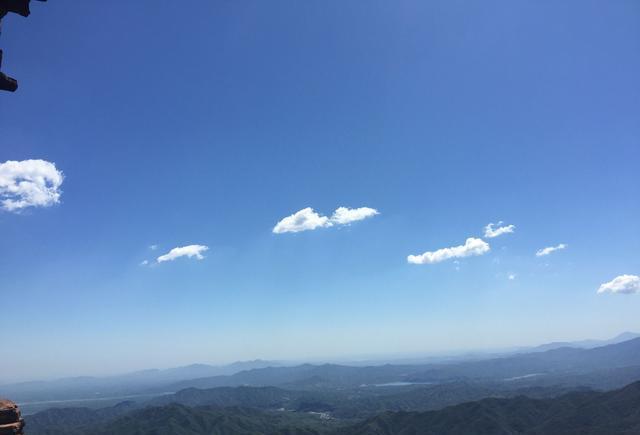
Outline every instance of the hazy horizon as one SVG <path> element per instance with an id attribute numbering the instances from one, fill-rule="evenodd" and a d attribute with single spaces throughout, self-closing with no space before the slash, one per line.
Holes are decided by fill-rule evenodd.
<path id="1" fill-rule="evenodd" d="M 119 370 L 102 372 L 98 370 L 79 372 L 75 369 L 71 372 L 65 373 L 42 375 L 27 375 L 10 379 L 0 378 L 0 385 L 36 381 L 48 381 L 79 377 L 107 377 L 124 375 L 149 370 L 166 370 L 197 365 L 221 366 L 258 361 L 270 362 L 283 365 L 318 364 L 335 364 L 354 365 L 366 363 L 366 365 L 375 364 L 396 363 L 411 360 L 427 360 L 436 358 L 459 357 L 468 354 L 488 354 L 513 351 L 524 348 L 533 348 L 537 346 L 554 343 L 575 342 L 586 340 L 609 340 L 628 333 L 637 333 L 633 331 L 623 331 L 616 334 L 597 337 L 580 337 L 548 340 L 543 342 L 519 343 L 495 347 L 473 348 L 457 348 L 426 351 L 418 351 L 390 354 L 377 353 L 363 354 L 344 354 L 326 357 L 314 356 L 303 358 L 298 357 L 282 358 L 263 358 L 259 357 L 242 359 L 198 361 L 177 361 L 174 365 L 158 366 L 152 366 L 124 367 Z"/>

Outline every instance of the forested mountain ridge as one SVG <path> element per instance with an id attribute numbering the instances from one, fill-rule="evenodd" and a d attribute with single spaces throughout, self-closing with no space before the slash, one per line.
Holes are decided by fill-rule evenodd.
<path id="1" fill-rule="evenodd" d="M 535 400 L 522 396 L 511 399 L 485 399 L 446 408 L 442 410 L 422 413 L 388 412 L 337 432 L 342 435 L 407 435 L 411 434 L 432 435 L 507 435 L 515 434 L 540 435 L 546 434 L 587 435 L 640 434 L 640 381 L 622 389 L 606 393 L 590 392 L 571 393 L 552 399 Z"/>
<path id="2" fill-rule="evenodd" d="M 386 412 L 360 422 L 330 419 L 323 415 L 279 410 L 270 411 L 233 407 L 191 407 L 175 404 L 145 408 L 128 412 L 123 415 L 91 425 L 81 421 L 65 425 L 42 427 L 42 415 L 37 414 L 27 419 L 30 435 L 207 435 L 215 434 L 238 435 L 273 434 L 312 435 L 507 435 L 579 434 L 584 435 L 636 434 L 640 432 L 640 381 L 621 389 L 604 393 L 594 391 L 569 393 L 555 398 L 537 399 L 522 396 L 506 399 L 489 398 L 448 407 L 438 411 L 416 412 Z"/>

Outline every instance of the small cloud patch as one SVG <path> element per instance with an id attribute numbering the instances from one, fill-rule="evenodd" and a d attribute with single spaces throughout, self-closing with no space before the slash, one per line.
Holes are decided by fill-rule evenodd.
<path id="1" fill-rule="evenodd" d="M 487 238 L 494 238 L 504 234 L 513 233 L 515 230 L 515 225 L 511 225 L 501 226 L 504 222 L 500 221 L 496 224 L 490 223 L 484 227 L 484 236 Z"/>
<path id="2" fill-rule="evenodd" d="M 293 232 L 294 233 L 304 231 L 313 230 L 319 228 L 332 226 L 330 219 L 315 212 L 313 208 L 307 207 L 291 215 L 286 217 L 279 221 L 273 229 L 273 233 L 278 234 Z"/>
<path id="3" fill-rule="evenodd" d="M 340 207 L 336 209 L 331 218 L 331 222 L 342 225 L 347 225 L 353 222 L 359 221 L 371 217 L 378 215 L 380 213 L 375 209 L 367 207 L 362 207 L 353 209 L 345 207 Z"/>
<path id="4" fill-rule="evenodd" d="M 640 293 L 640 277 L 635 275 L 628 275 L 621 275 L 608 282 L 601 285 L 598 290 L 599 294 L 607 293 L 620 294 L 635 294 Z"/>
<path id="5" fill-rule="evenodd" d="M 476 238 L 468 238 L 464 245 L 439 249 L 435 251 L 429 251 L 419 255 L 409 255 L 407 258 L 408 263 L 413 264 L 433 264 L 454 258 L 462 258 L 472 256 L 477 256 L 482 255 L 490 251 L 490 245 L 482 239 Z"/>
<path id="6" fill-rule="evenodd" d="M 47 207 L 59 203 L 61 194 L 60 188 L 64 179 L 62 172 L 57 169 L 54 163 L 43 160 L 26 160 L 22 161 L 7 161 L 0 164 L 0 204 L 5 211 L 16 212 L 31 207 Z"/>
<path id="7" fill-rule="evenodd" d="M 311 207 L 307 207 L 291 215 L 284 218 L 277 223 L 271 232 L 276 234 L 289 233 L 293 233 L 331 227 L 335 225 L 346 225 L 375 216 L 380 213 L 376 209 L 365 207 L 356 208 L 340 207 L 336 209 L 331 217 L 325 216 L 318 213 Z"/>
<path id="8" fill-rule="evenodd" d="M 182 257 L 193 258 L 200 260 L 204 259 L 202 253 L 210 249 L 204 245 L 189 245 L 182 247 L 178 247 L 171 249 L 168 253 L 158 257 L 156 261 L 159 263 L 175 260 Z"/>
<path id="9" fill-rule="evenodd" d="M 546 256 L 556 251 L 565 249 L 569 246 L 567 244 L 561 243 L 556 246 L 546 247 L 537 251 L 535 255 L 538 257 Z"/>

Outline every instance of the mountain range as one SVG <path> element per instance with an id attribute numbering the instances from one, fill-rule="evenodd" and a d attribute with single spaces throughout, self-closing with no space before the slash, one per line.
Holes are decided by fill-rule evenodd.
<path id="1" fill-rule="evenodd" d="M 116 417 L 94 412 L 94 420 L 77 410 L 61 419 L 61 410 L 48 411 L 28 417 L 27 424 L 30 435 L 217 435 L 289 434 L 294 435 L 479 435 L 550 434 L 583 435 L 640 434 L 640 381 L 621 389 L 608 392 L 585 391 L 568 393 L 554 398 L 534 399 L 522 395 L 508 399 L 490 398 L 448 407 L 437 411 L 417 412 L 384 412 L 362 421 L 339 420 L 329 417 L 324 413 L 294 412 L 282 410 L 260 410 L 251 408 L 210 406 L 190 407 L 175 403 L 162 406 L 151 406 L 126 412 L 127 403 L 123 405 L 124 413 Z"/>
<path id="2" fill-rule="evenodd" d="M 256 360 L 250 361 L 235 362 L 228 365 L 216 366 L 204 364 L 194 364 L 186 366 L 162 370 L 154 369 L 143 370 L 114 376 L 98 377 L 81 377 L 65 378 L 49 381 L 34 381 L 0 385 L 0 396 L 11 397 L 14 401 L 21 402 L 46 401 L 68 401 L 76 399 L 80 400 L 89 398 L 98 399 L 109 397 L 136 395 L 144 395 L 152 389 L 155 395 L 159 389 L 165 391 L 163 386 L 171 385 L 182 380 L 216 376 L 227 376 L 243 371 L 269 367 L 277 367 L 281 363 L 273 361 Z"/>
<path id="3" fill-rule="evenodd" d="M 358 364 L 307 364 L 297 365 L 281 362 L 260 360 L 241 362 L 220 366 L 197 364 L 163 370 L 153 369 L 106 377 L 84 377 L 66 378 L 50 381 L 25 382 L 0 385 L 0 395 L 10 397 L 19 402 L 35 402 L 98 399 L 102 400 L 109 397 L 146 396 L 175 391 L 189 387 L 208 388 L 222 386 L 255 385 L 276 385 L 290 387 L 324 386 L 328 387 L 396 382 L 429 382 L 460 377 L 478 377 L 482 372 L 495 378 L 486 367 L 491 366 L 497 367 L 495 363 L 506 364 L 510 361 L 514 362 L 506 379 L 533 374 L 539 369 L 534 362 L 536 353 L 546 354 L 542 359 L 548 360 L 547 351 L 552 350 L 565 353 L 568 359 L 572 353 L 580 360 L 580 351 L 614 344 L 618 344 L 638 338 L 640 334 L 626 332 L 608 340 L 586 340 L 575 342 L 555 342 L 531 348 L 523 348 L 507 354 L 472 354 L 465 356 L 432 359 L 426 362 L 379 363 L 366 365 Z M 471 374 L 465 372 L 463 368 L 471 370 Z M 519 368 L 526 368 L 527 374 Z M 459 372 L 455 373 L 454 366 Z"/>
<path id="4" fill-rule="evenodd" d="M 20 404 L 26 415 L 52 407 L 76 407 L 105 408 L 125 400 L 134 400 L 140 404 L 150 400 L 160 403 L 173 393 L 189 389 L 211 389 L 223 387 L 275 387 L 289 391 L 322 392 L 326 394 L 377 396 L 381 391 L 405 393 L 406 389 L 422 387 L 457 388 L 456 385 L 464 385 L 469 394 L 455 394 L 456 400 L 436 405 L 461 403 L 457 399 L 474 400 L 484 397 L 509 397 L 513 391 L 541 389 L 561 392 L 584 387 L 602 390 L 618 388 L 640 379 L 640 337 L 596 348 L 563 347 L 545 351 L 535 351 L 491 358 L 432 364 L 389 364 L 369 366 L 352 366 L 333 364 L 288 366 L 260 360 L 219 367 L 203 365 L 195 365 L 169 370 L 152 370 L 105 378 L 74 378 L 48 382 L 34 382 L 0 386 L 0 395 L 11 398 Z M 345 414 L 363 416 L 370 408 L 360 403 L 361 410 L 345 411 L 346 407 L 339 407 Z M 374 411 L 381 410 L 373 406 Z"/>
<path id="5" fill-rule="evenodd" d="M 362 367 L 345 366 L 332 364 L 316 365 L 307 364 L 291 367 L 270 367 L 240 372 L 230 376 L 217 376 L 186 380 L 168 386 L 169 390 L 178 391 L 188 387 L 203 388 L 243 386 L 278 386 L 290 389 L 324 389 L 370 387 L 397 383 L 416 384 L 427 384 L 471 380 L 476 381 L 508 383 L 519 387 L 544 384 L 585 385 L 597 388 L 614 388 L 630 383 L 640 375 L 640 337 L 623 342 L 590 349 L 564 347 L 542 352 L 518 354 L 498 358 L 442 364 L 412 365 L 386 365 Z M 597 372 L 602 376 L 594 377 Z"/>
<path id="6" fill-rule="evenodd" d="M 564 347 L 479 360 L 417 365 L 385 365 L 357 367 L 336 364 L 256 367 L 227 375 L 207 376 L 165 384 L 178 392 L 153 396 L 151 387 L 143 397 L 96 409 L 85 407 L 50 409 L 27 416 L 28 432 L 33 435 L 140 434 L 318 434 L 336 435 L 359 434 L 385 435 L 426 434 L 533 434 L 559 433 L 576 434 L 637 433 L 640 417 L 640 337 L 595 348 Z M 208 373 L 208 367 L 190 367 L 188 373 Z M 173 379 L 173 375 L 163 374 L 164 379 Z"/>

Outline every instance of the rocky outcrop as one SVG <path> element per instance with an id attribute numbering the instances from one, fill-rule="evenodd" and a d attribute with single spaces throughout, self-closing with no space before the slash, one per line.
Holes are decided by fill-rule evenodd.
<path id="1" fill-rule="evenodd" d="M 30 10 L 29 6 L 30 0 L 0 0 L 0 19 L 10 12 L 15 13 L 24 17 L 28 17 L 30 14 Z"/>
<path id="2" fill-rule="evenodd" d="M 30 0 L 0 0 L 0 32 L 2 25 L 1 20 L 9 13 L 17 14 L 24 17 L 28 17 L 30 14 Z M 1 72 L 0 73 L 0 90 L 4 91 L 15 92 L 18 87 L 18 81 Z M 0 68 L 2 64 L 2 52 L 0 49 Z M 42 2 L 47 0 L 38 0 Z"/>
<path id="3" fill-rule="evenodd" d="M 12 92 L 16 91 L 18 87 L 18 82 L 14 79 L 1 72 L 0 73 L 0 90 Z M 2 54 L 4 53 L 0 49 L 0 68 L 2 65 Z"/>
<path id="4" fill-rule="evenodd" d="M 0 435 L 23 435 L 24 421 L 21 416 L 20 410 L 16 404 L 7 400 L 0 399 Z"/>

